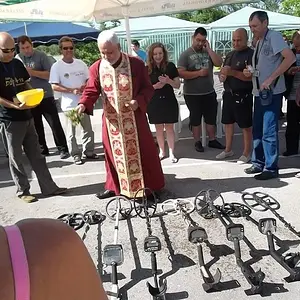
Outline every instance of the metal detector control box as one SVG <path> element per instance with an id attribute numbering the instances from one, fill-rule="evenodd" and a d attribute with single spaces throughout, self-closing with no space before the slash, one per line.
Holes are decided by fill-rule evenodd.
<path id="1" fill-rule="evenodd" d="M 259 220 L 259 230 L 261 233 L 266 235 L 269 231 L 272 235 L 273 234 L 276 232 L 276 220 L 273 218 L 264 218 Z"/>
<path id="2" fill-rule="evenodd" d="M 208 238 L 207 234 L 204 228 L 197 226 L 189 226 L 188 229 L 188 240 L 192 243 L 200 243 L 207 240 Z"/>
<path id="3" fill-rule="evenodd" d="M 124 257 L 123 248 L 121 244 L 108 244 L 110 245 L 106 245 L 103 250 L 103 263 L 106 265 L 118 265 L 116 266 L 122 265 L 122 264 L 124 261 Z"/>
<path id="4" fill-rule="evenodd" d="M 240 241 L 243 240 L 244 236 L 244 226 L 241 224 L 231 224 L 227 226 L 226 231 L 227 238 L 228 240 L 233 242 L 235 239 Z"/>
<path id="5" fill-rule="evenodd" d="M 145 238 L 144 243 L 144 251 L 147 252 L 156 252 L 161 250 L 161 242 L 158 237 L 154 236 L 149 236 Z"/>

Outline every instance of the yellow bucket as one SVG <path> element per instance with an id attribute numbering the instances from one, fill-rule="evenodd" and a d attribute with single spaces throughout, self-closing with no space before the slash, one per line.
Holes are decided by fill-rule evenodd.
<path id="1" fill-rule="evenodd" d="M 17 99 L 22 103 L 25 103 L 26 106 L 35 106 L 39 104 L 40 104 L 43 99 L 44 95 L 44 90 L 40 88 L 38 89 L 34 89 L 28 90 L 21 92 L 16 95 Z"/>

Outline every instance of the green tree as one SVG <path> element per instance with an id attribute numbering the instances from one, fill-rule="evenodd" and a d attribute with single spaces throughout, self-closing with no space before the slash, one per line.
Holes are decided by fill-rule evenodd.
<path id="1" fill-rule="evenodd" d="M 100 57 L 99 50 L 97 44 L 97 42 L 91 41 L 93 42 L 89 42 L 83 43 L 85 42 L 80 42 L 76 43 L 75 48 L 75 57 L 81 59 L 89 66 L 95 62 Z M 52 44 L 54 45 L 47 46 L 41 45 L 43 46 L 39 46 L 36 48 L 52 56 L 56 56 L 60 55 L 60 53 L 59 48 L 57 44 Z"/>
<path id="2" fill-rule="evenodd" d="M 291 15 L 298 16 L 300 17 L 300 1 L 298 0 L 283 0 L 282 3 L 282 12 L 286 13 Z"/>
<path id="3" fill-rule="evenodd" d="M 207 24 L 217 20 L 227 15 L 229 13 L 220 8 L 209 8 L 211 9 L 198 10 L 198 11 L 175 14 L 175 17 L 189 21 L 198 23 Z"/>

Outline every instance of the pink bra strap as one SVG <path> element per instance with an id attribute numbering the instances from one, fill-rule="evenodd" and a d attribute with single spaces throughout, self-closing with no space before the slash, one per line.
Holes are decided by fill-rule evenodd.
<path id="1" fill-rule="evenodd" d="M 30 287 L 29 270 L 27 258 L 21 233 L 17 225 L 13 225 L 11 226 L 4 227 L 7 237 L 10 251 L 12 267 L 14 276 L 15 294 L 15 300 L 30 300 Z"/>

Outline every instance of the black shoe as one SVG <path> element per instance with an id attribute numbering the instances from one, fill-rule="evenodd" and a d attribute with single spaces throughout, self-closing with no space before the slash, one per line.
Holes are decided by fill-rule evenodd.
<path id="1" fill-rule="evenodd" d="M 197 141 L 195 144 L 195 150 L 198 152 L 204 152 L 204 149 L 202 145 L 201 141 Z"/>
<path id="2" fill-rule="evenodd" d="M 42 149 L 41 154 L 45 156 L 49 156 L 50 154 L 48 149 Z"/>
<path id="3" fill-rule="evenodd" d="M 104 199 L 116 196 L 115 192 L 110 190 L 106 190 L 102 193 L 97 193 L 95 196 L 99 199 Z"/>
<path id="4" fill-rule="evenodd" d="M 216 140 L 209 141 L 208 143 L 208 147 L 222 150 L 225 149 L 225 146 L 221 144 L 218 140 L 214 139 Z"/>
<path id="5" fill-rule="evenodd" d="M 60 158 L 62 159 L 66 159 L 70 157 L 70 155 L 67 151 L 64 151 L 60 152 Z"/>
<path id="6" fill-rule="evenodd" d="M 278 172 L 277 172 L 264 171 L 259 174 L 254 176 L 255 179 L 258 180 L 267 180 L 271 179 L 276 178 L 280 175 L 278 175 Z"/>
<path id="7" fill-rule="evenodd" d="M 298 153 L 298 151 L 285 151 L 285 153 L 284 151 L 282 155 L 286 157 L 288 156 L 297 155 Z"/>
<path id="8" fill-rule="evenodd" d="M 261 171 L 263 170 L 253 165 L 250 167 L 245 169 L 244 172 L 247 174 L 255 174 L 263 172 Z"/>

